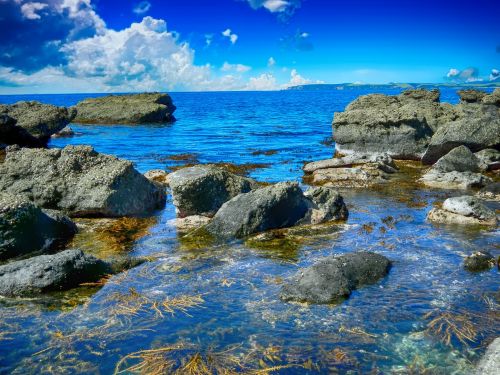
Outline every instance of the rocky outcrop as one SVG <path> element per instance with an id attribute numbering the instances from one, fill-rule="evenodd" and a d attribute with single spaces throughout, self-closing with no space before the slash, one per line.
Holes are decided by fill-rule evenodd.
<path id="1" fill-rule="evenodd" d="M 390 268 L 391 263 L 388 259 L 381 255 L 370 252 L 357 252 L 353 253 L 327 257 L 322 259 L 312 266 L 301 271 L 283 286 L 280 296 L 282 300 L 323 304 L 336 302 L 349 296 L 353 290 L 363 285 L 374 283 L 387 274 Z"/>
<path id="2" fill-rule="evenodd" d="M 25 198 L 4 193 L 0 193 L 0 261 L 11 258 L 20 256 L 34 252 L 47 250 L 61 245 L 68 241 L 77 231 L 75 224 L 71 220 L 64 216 L 50 211 L 45 212 Z"/>
<path id="3" fill-rule="evenodd" d="M 75 106 L 77 115 L 74 121 L 79 123 L 102 124 L 130 124 L 153 123 L 163 123 L 175 121 L 173 114 L 176 108 L 173 104 L 171 97 L 167 94 L 155 93 L 144 93 L 140 94 L 114 95 L 96 98 L 90 98 L 80 102 Z"/>
<path id="4" fill-rule="evenodd" d="M 0 142 L 8 145 L 17 144 L 21 146 L 38 147 L 45 146 L 52 135 L 62 130 L 75 116 L 75 112 L 63 107 L 59 107 L 32 101 L 30 102 L 19 102 L 12 105 L 0 105 Z"/>
<path id="5" fill-rule="evenodd" d="M 441 208 L 434 207 L 428 214 L 427 219 L 431 221 L 439 223 L 472 225 L 476 224 L 483 225 L 496 225 L 497 221 L 495 212 L 487 207 L 481 200 L 472 196 L 460 196 L 446 199 Z"/>
<path id="6" fill-rule="evenodd" d="M 471 151 L 476 152 L 487 148 L 500 149 L 500 89 L 496 89 L 493 94 L 476 93 L 477 98 L 473 100 L 471 98 L 472 94 L 463 95 L 462 99 L 462 103 L 455 106 L 456 118 L 449 121 L 438 128 L 430 140 L 429 145 L 422 158 L 422 161 L 427 164 L 431 164 L 437 161 L 441 157 L 457 146 L 464 145 L 468 147 Z"/>
<path id="7" fill-rule="evenodd" d="M 298 223 L 303 224 L 309 224 L 313 225 L 335 220 L 346 220 L 348 217 L 348 211 L 342 196 L 337 191 L 332 188 L 321 186 L 323 187 L 315 187 L 308 190 L 304 193 L 304 196 L 309 199 L 310 202 L 308 211 L 303 219 Z"/>
<path id="8" fill-rule="evenodd" d="M 423 175 L 420 181 L 428 186 L 442 188 L 457 188 L 462 189 L 482 187 L 491 182 L 491 179 L 479 173 L 484 168 L 484 164 L 465 146 L 462 145 L 453 149 L 447 154 L 439 159 L 432 167 L 432 168 Z"/>
<path id="9" fill-rule="evenodd" d="M 107 216 L 112 217 L 144 214 L 163 206 L 165 202 L 165 194 L 163 189 L 147 180 L 144 176 L 135 170 L 131 162 L 119 159 L 113 156 L 98 153 L 89 146 L 68 146 L 62 149 L 21 149 L 13 147 L 8 147 L 5 162 L 0 165 L 0 190 L 16 195 L 23 195 L 42 208 L 55 209 L 63 211 L 71 216 Z"/>
<path id="10" fill-rule="evenodd" d="M 496 170 L 500 169 L 500 151 L 493 149 L 485 149 L 475 153 L 475 156 L 479 159 L 482 170 Z"/>
<path id="11" fill-rule="evenodd" d="M 451 105 L 439 103 L 439 91 L 415 90 L 408 90 L 397 96 L 388 96 L 380 94 L 361 96 L 347 106 L 344 112 L 335 113 L 333 124 L 333 136 L 336 143 L 336 150 L 342 153 L 360 152 L 367 153 L 381 153 L 385 152 L 398 159 L 406 159 L 419 160 L 423 155 L 434 132 L 444 124 L 456 118 L 455 110 Z"/>
<path id="12" fill-rule="evenodd" d="M 248 192 L 258 185 L 254 180 L 236 175 L 227 171 L 226 169 L 211 165 L 199 165 L 181 169 L 168 175 L 168 180 L 172 191 L 173 203 L 176 207 L 177 213 L 179 217 L 184 217 L 194 215 L 199 215 L 211 217 L 216 213 L 223 204 L 239 194 Z"/>
<path id="13" fill-rule="evenodd" d="M 110 265 L 91 256 L 87 256 L 80 250 L 68 250 L 52 255 L 43 255 L 9 263 L 0 267 L 0 295 L 12 297 L 15 296 L 28 296 L 45 292 L 69 289 L 85 282 L 95 282 L 112 271 Z"/>
<path id="14" fill-rule="evenodd" d="M 396 173 L 398 169 L 393 160 L 388 154 L 366 154 L 355 153 L 342 157 L 323 160 L 306 164 L 303 169 L 306 174 L 305 180 L 315 185 L 323 185 L 337 187 L 366 187 L 386 182 L 389 178 L 391 174 Z"/>
<path id="15" fill-rule="evenodd" d="M 495 261 L 494 257 L 490 253 L 483 251 L 478 251 L 465 258 L 464 263 L 464 268 L 472 272 L 478 272 L 487 270 L 494 265 Z"/>
<path id="16" fill-rule="evenodd" d="M 475 375 L 497 375 L 500 367 L 500 337 L 497 337 L 488 347 L 483 357 L 479 363 L 476 370 Z"/>

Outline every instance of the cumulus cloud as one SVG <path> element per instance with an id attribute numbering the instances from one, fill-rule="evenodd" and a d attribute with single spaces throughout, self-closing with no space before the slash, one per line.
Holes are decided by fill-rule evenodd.
<path id="1" fill-rule="evenodd" d="M 141 1 L 134 6 L 133 11 L 136 14 L 140 15 L 146 13 L 150 10 L 151 6 L 151 3 L 148 1 Z"/>
<path id="2" fill-rule="evenodd" d="M 500 79 L 500 70 L 496 69 L 492 69 L 492 70 L 489 77 L 490 81 L 494 81 Z"/>
<path id="3" fill-rule="evenodd" d="M 278 87 L 276 78 L 272 74 L 264 73 L 257 77 L 251 77 L 246 87 L 246 90 L 253 91 L 265 91 L 276 90 Z"/>
<path id="4" fill-rule="evenodd" d="M 472 82 L 483 81 L 483 78 L 479 77 L 479 69 L 472 67 L 470 67 L 463 70 L 459 70 L 455 68 L 451 68 L 447 74 L 446 77 L 449 81 L 459 83 L 468 83 Z"/>
<path id="5" fill-rule="evenodd" d="M 281 16 L 289 16 L 293 14 L 296 9 L 300 7 L 302 1 L 298 0 L 246 0 L 253 9 L 263 8 L 272 13 L 277 13 Z"/>
<path id="6" fill-rule="evenodd" d="M 277 64 L 276 63 L 276 62 L 274 58 L 273 57 L 269 57 L 267 64 L 268 67 L 272 67 Z"/>
<path id="7" fill-rule="evenodd" d="M 243 73 L 248 71 L 251 70 L 251 67 L 246 65 L 240 64 L 231 64 L 227 62 L 224 62 L 223 66 L 221 67 L 221 71 L 226 72 L 234 71 L 239 73 Z"/>
<path id="8" fill-rule="evenodd" d="M 24 18 L 31 20 L 41 19 L 41 17 L 37 12 L 44 9 L 48 7 L 48 4 L 37 2 L 30 2 L 21 5 L 21 12 Z"/>
<path id="9" fill-rule="evenodd" d="M 230 28 L 227 29 L 221 33 L 222 35 L 223 36 L 228 38 L 232 44 L 234 44 L 236 43 L 238 39 L 238 35 L 232 32 Z"/>

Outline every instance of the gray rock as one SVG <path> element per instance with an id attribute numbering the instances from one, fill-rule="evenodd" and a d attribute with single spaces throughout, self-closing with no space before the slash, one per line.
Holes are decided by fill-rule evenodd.
<path id="1" fill-rule="evenodd" d="M 55 209 L 63 211 L 71 216 L 107 216 L 111 217 L 144 214 L 163 206 L 165 202 L 164 190 L 149 181 L 141 174 L 134 169 L 132 163 L 112 156 L 98 153 L 89 146 L 68 146 L 62 149 L 21 149 L 13 147 L 8 147 L 5 162 L 0 165 L 0 190 L 16 195 L 23 195 L 42 208 Z"/>
<path id="2" fill-rule="evenodd" d="M 4 105 L 0 104 L 0 143 L 10 144 L 17 144 L 21 146 L 39 147 L 45 146 L 52 135 L 60 131 L 72 120 L 76 112 L 63 107 L 58 107 L 33 101 L 30 102 L 19 102 L 12 105 Z"/>
<path id="3" fill-rule="evenodd" d="M 309 209 L 311 203 L 305 197 L 298 184 L 293 182 L 283 182 L 275 185 L 257 189 L 247 193 L 240 194 L 223 204 L 212 220 L 205 228 L 208 232 L 217 237 L 222 239 L 235 238 L 242 238 L 252 234 L 272 229 L 288 227 L 295 225 L 305 216 Z"/>
<path id="4" fill-rule="evenodd" d="M 224 203 L 241 193 L 246 193 L 256 187 L 256 183 L 254 180 L 233 174 L 222 168 L 211 165 L 200 165 L 181 169 L 168 175 L 168 180 L 172 191 L 173 203 L 176 207 L 178 216 L 183 217 L 194 215 L 200 215 L 210 217 L 214 215 Z"/>
<path id="5" fill-rule="evenodd" d="M 475 375 L 498 375 L 498 371 L 500 367 L 500 337 L 497 337 L 488 347 L 483 357 L 480 361 L 478 365 L 476 370 Z"/>
<path id="6" fill-rule="evenodd" d="M 461 102 L 468 103 L 474 103 L 481 102 L 481 101 L 487 94 L 486 92 L 472 89 L 467 89 L 469 90 L 461 90 L 457 92 L 460 98 Z"/>
<path id="7" fill-rule="evenodd" d="M 194 215 L 181 218 L 176 218 L 169 221 L 168 223 L 176 227 L 179 232 L 188 232 L 195 229 L 200 228 L 204 226 L 210 222 L 210 218 L 204 216 L 198 215 Z"/>
<path id="8" fill-rule="evenodd" d="M 487 185 L 478 192 L 478 197 L 483 199 L 496 201 L 500 201 L 500 182 L 495 182 L 497 183 L 492 183 Z"/>
<path id="9" fill-rule="evenodd" d="M 500 151 L 493 149 L 485 149 L 475 153 L 475 156 L 479 159 L 481 166 L 483 170 L 495 170 L 500 169 Z"/>
<path id="10" fill-rule="evenodd" d="M 448 189 L 461 189 L 480 188 L 489 184 L 493 181 L 490 178 L 479 173 L 467 172 L 443 172 L 436 168 L 432 168 L 427 172 L 425 173 L 419 181 L 429 187 Z"/>
<path id="11" fill-rule="evenodd" d="M 434 164 L 433 168 L 443 172 L 450 172 L 454 171 L 461 172 L 481 172 L 480 161 L 467 147 L 462 145 L 453 149 L 448 153 L 442 157 Z"/>
<path id="12" fill-rule="evenodd" d="M 482 251 L 478 251 L 468 256 L 464 261 L 464 268 L 472 272 L 478 272 L 482 271 L 487 270 L 493 266 L 495 262 L 494 257 L 490 253 Z"/>
<path id="13" fill-rule="evenodd" d="M 299 223 L 302 224 L 313 224 L 311 225 L 320 224 L 328 221 L 337 220 L 346 220 L 348 217 L 348 211 L 342 196 L 338 192 L 338 191 L 332 188 L 322 186 L 311 188 L 304 193 L 305 197 L 310 199 L 310 208 L 306 215 Z"/>
<path id="14" fill-rule="evenodd" d="M 346 168 L 368 164 L 373 164 L 377 163 L 379 164 L 389 171 L 388 173 L 393 173 L 397 171 L 397 167 L 395 164 L 393 159 L 387 153 L 375 153 L 369 154 L 353 153 L 342 157 L 327 159 L 309 163 L 303 166 L 304 173 L 312 173 L 320 169 L 339 168 Z"/>
<path id="15" fill-rule="evenodd" d="M 369 153 L 375 153 L 386 152 L 395 158 L 419 160 L 424 153 L 433 134 L 441 125 L 456 118 L 455 110 L 451 105 L 439 103 L 439 91 L 410 90 L 396 96 L 390 96 L 375 94 L 360 97 L 348 105 L 343 113 L 335 113 L 333 124 L 333 133 L 337 151 L 344 153 L 358 152 Z"/>
<path id="16" fill-rule="evenodd" d="M 68 218 L 58 213 L 49 211 L 44 212 L 40 208 L 22 196 L 16 196 L 1 192 L 0 195 L 0 261 L 34 252 L 52 249 L 66 243 L 77 231 L 76 225 Z"/>
<path id="17" fill-rule="evenodd" d="M 353 290 L 364 284 L 370 284 L 374 283 L 387 274 L 391 264 L 389 260 L 383 256 L 370 252 L 356 252 L 337 256 L 330 256 L 322 259 L 312 266 L 301 271 L 286 284 L 283 287 L 280 296 L 282 300 L 287 301 L 307 302 L 311 303 L 324 304 L 335 302 L 340 300 L 349 296 Z"/>
<path id="18" fill-rule="evenodd" d="M 168 186 L 169 184 L 168 174 L 166 171 L 158 169 L 154 169 L 156 170 L 151 170 L 146 172 L 144 175 L 147 179 L 151 181 L 159 184 L 163 186 Z"/>
<path id="19" fill-rule="evenodd" d="M 441 208 L 433 208 L 429 213 L 427 217 L 428 220 L 441 223 L 456 224 L 463 224 L 468 225 L 472 224 L 491 225 L 496 225 L 497 221 L 496 215 L 494 211 L 485 206 L 481 200 L 472 196 L 461 196 L 446 199 Z"/>
<path id="20" fill-rule="evenodd" d="M 493 92 L 493 93 L 487 95 L 482 98 L 481 102 L 484 104 L 491 105 L 495 105 L 500 107 L 500 88 L 496 88 Z"/>
<path id="21" fill-rule="evenodd" d="M 176 108 L 173 104 L 170 96 L 166 94 L 156 93 L 143 93 L 141 94 L 113 95 L 96 98 L 90 98 L 80 102 L 76 105 L 77 115 L 74 122 L 96 124 L 129 124 L 152 123 L 162 123 L 175 121 L 173 114 Z"/>
<path id="22" fill-rule="evenodd" d="M 7 296 L 27 296 L 50 291 L 63 290 L 75 287 L 84 282 L 94 282 L 111 272 L 111 267 L 106 263 L 91 256 L 87 256 L 80 250 L 68 250 L 52 255 L 43 255 L 9 263 L 0 267 L 0 295 Z"/>
<path id="23" fill-rule="evenodd" d="M 345 168 L 333 168 L 319 169 L 313 172 L 311 176 L 311 184 L 327 186 L 339 188 L 364 188 L 379 184 L 386 183 L 389 179 L 390 174 L 383 171 L 377 163 L 368 163 L 360 166 Z"/>
<path id="24" fill-rule="evenodd" d="M 75 135 L 75 133 L 71 127 L 69 126 L 67 126 L 63 128 L 63 129 L 56 133 L 52 135 L 52 138 L 64 138 L 71 137 Z"/>

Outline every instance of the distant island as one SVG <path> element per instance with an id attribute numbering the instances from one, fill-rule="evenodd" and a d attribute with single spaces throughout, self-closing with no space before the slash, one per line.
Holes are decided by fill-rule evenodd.
<path id="1" fill-rule="evenodd" d="M 496 82 L 480 82 L 458 83 L 398 83 L 376 84 L 352 83 L 328 84 L 308 84 L 292 86 L 285 90 L 305 90 L 309 91 L 330 90 L 359 89 L 375 90 L 386 89 L 394 89 L 398 88 L 403 89 L 418 89 L 416 88 L 429 89 L 447 87 L 459 89 L 470 88 L 496 88 L 500 87 L 500 81 Z"/>

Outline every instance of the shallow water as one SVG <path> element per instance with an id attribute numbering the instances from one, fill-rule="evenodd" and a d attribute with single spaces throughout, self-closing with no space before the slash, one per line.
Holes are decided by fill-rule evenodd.
<path id="1" fill-rule="evenodd" d="M 468 374 L 492 338 L 499 335 L 500 287 L 497 268 L 475 275 L 462 269 L 463 257 L 478 248 L 500 256 L 499 229 L 478 228 L 467 230 L 452 226 L 436 226 L 425 222 L 425 216 L 434 203 L 459 192 L 422 189 L 412 184 L 397 184 L 383 189 L 342 191 L 350 212 L 348 223 L 324 227 L 320 235 L 313 236 L 306 232 L 294 246 L 260 249 L 237 243 L 214 247 L 180 241 L 176 230 L 168 221 L 176 216 L 171 200 L 150 224 L 149 233 L 132 244 L 116 250 L 136 256 L 149 256 L 150 261 L 127 272 L 114 276 L 102 287 L 88 287 L 38 300 L 0 300 L 0 373 L 112 373 L 121 357 L 142 350 L 172 347 L 163 355 L 163 362 L 173 361 L 176 368 L 201 363 L 200 358 L 214 367 L 240 370 L 261 369 L 283 366 L 277 373 L 411 373 Z M 352 100 L 365 92 L 358 90 L 325 92 L 213 93 L 173 93 L 178 121 L 170 125 L 121 126 L 71 125 L 78 136 L 53 140 L 50 146 L 61 147 L 70 144 L 91 144 L 99 151 L 132 160 L 141 172 L 157 168 L 172 168 L 184 162 L 169 159 L 177 154 L 194 153 L 199 162 L 263 163 L 270 166 L 252 171 L 251 176 L 262 181 L 302 180 L 302 162 L 330 157 L 334 148 L 321 142 L 332 134 L 330 124 L 334 112 L 342 110 Z M 281 284 L 301 267 L 309 265 L 323 255 L 368 249 L 383 254 L 394 262 L 388 277 L 373 285 L 360 288 L 341 304 L 324 306 L 283 303 L 278 298 Z M 470 340 L 459 341 L 453 334 L 448 344 L 446 337 L 429 329 L 432 319 L 442 317 L 459 326 L 470 324 L 474 333 Z M 25 97 L 0 97 L 2 103 L 28 99 L 61 105 L 72 105 L 88 95 L 46 95 Z M 101 248 L 112 247 L 105 239 L 98 245 L 92 237 L 79 239 L 86 250 L 99 254 Z M 458 99 L 453 91 L 443 89 L 442 100 L 454 103 Z M 120 366 L 119 371 L 140 362 L 142 358 L 134 358 Z M 278 152 L 258 155 L 252 153 L 271 150 Z"/>

